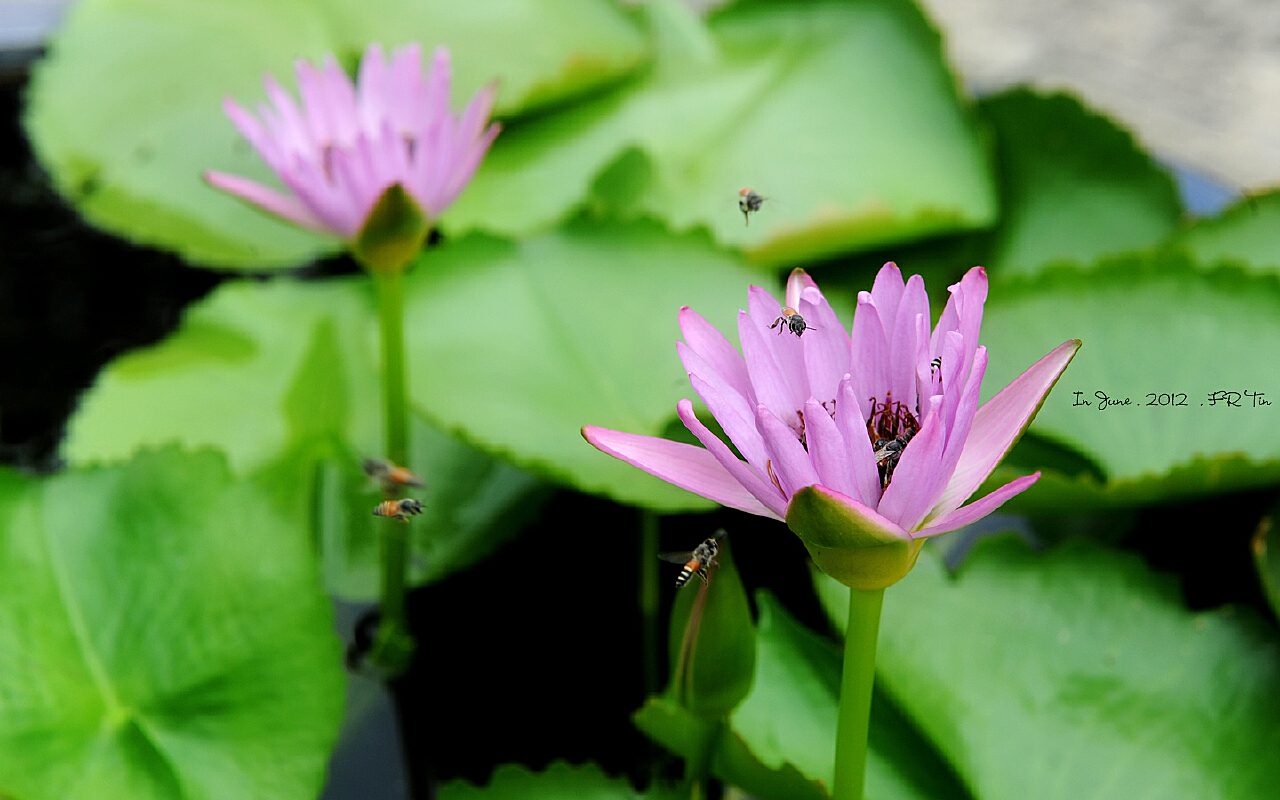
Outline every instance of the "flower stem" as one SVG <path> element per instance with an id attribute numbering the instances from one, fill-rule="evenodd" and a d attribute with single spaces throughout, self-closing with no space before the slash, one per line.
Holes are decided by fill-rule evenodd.
<path id="1" fill-rule="evenodd" d="M 386 457 L 397 465 L 408 466 L 410 460 L 403 323 L 403 269 L 370 269 L 376 292 L 381 335 L 382 357 L 382 384 L 385 408 Z M 408 535 L 409 525 L 389 518 L 382 526 L 382 536 L 379 632 L 372 656 L 392 678 L 400 674 L 408 667 L 414 646 L 409 630 L 405 610 L 405 593 Z"/>
<path id="2" fill-rule="evenodd" d="M 836 743 L 832 800 L 862 800 L 865 778 L 866 754 L 878 632 L 884 589 L 862 590 L 851 587 L 849 611 L 845 642 Z"/>

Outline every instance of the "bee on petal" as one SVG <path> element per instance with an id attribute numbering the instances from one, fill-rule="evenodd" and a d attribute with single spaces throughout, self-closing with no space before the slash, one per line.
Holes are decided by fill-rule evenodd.
<path id="1" fill-rule="evenodd" d="M 808 324 L 804 318 L 795 309 L 788 307 L 781 308 L 781 315 L 769 326 L 769 330 L 780 326 L 779 331 L 780 335 L 785 329 L 794 334 L 797 338 L 801 337 L 806 330 L 814 328 Z"/>
<path id="2" fill-rule="evenodd" d="M 711 537 L 706 539 L 692 551 L 685 551 L 662 553 L 658 557 L 665 561 L 682 564 L 682 568 L 676 580 L 676 587 L 680 588 L 696 573 L 705 583 L 708 579 L 709 567 L 718 563 L 714 560 L 719 550 L 718 540 L 724 537 L 727 533 L 724 529 L 720 529 Z"/>
<path id="3" fill-rule="evenodd" d="M 397 466 L 389 460 L 369 458 L 362 462 L 364 472 L 372 479 L 379 482 L 386 488 L 393 488 L 397 486 L 404 486 L 421 487 L 425 486 L 424 481 L 406 468 Z"/>
<path id="4" fill-rule="evenodd" d="M 749 225 L 749 215 L 753 212 L 759 211 L 765 198 L 749 188 L 743 187 L 739 192 L 740 197 L 739 202 L 740 209 L 743 213 L 747 225 Z"/>
<path id="5" fill-rule="evenodd" d="M 422 514 L 423 506 L 419 500 L 408 498 L 399 500 L 387 500 L 375 507 L 373 514 L 377 516 L 389 517 L 402 521 L 407 521 L 408 516 Z"/>

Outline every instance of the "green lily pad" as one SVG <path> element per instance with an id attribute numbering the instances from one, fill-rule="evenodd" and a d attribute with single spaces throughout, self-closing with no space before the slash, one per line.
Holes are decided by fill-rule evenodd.
<path id="1" fill-rule="evenodd" d="M 1275 480 L 1280 462 L 1280 427 L 1275 424 L 1276 408 L 1280 406 L 1280 385 L 1270 384 L 1280 353 L 1280 289 L 1273 278 L 1248 275 L 1235 268 L 1202 269 L 1175 252 L 1108 260 L 1089 268 L 1055 268 L 1034 279 L 993 281 L 984 321 L 983 340 L 992 353 L 984 384 L 984 400 L 1053 348 L 1068 338 L 1082 338 L 1084 346 L 1044 404 L 1031 430 L 1043 439 L 1073 448 L 1092 462 L 1107 481 L 1134 484 L 1131 494 L 1152 499 L 1240 485 Z M 1188 468 L 1207 464 L 1204 474 L 1192 474 Z M 1109 402 L 1129 400 L 1127 405 L 1103 405 L 1103 394 Z"/>
<path id="2" fill-rule="evenodd" d="M 1021 541 L 1009 538 L 979 542 L 953 581 L 933 554 L 922 556 L 914 573 L 885 594 L 877 677 L 983 800 L 1160 797 L 1164 798 L 1270 797 L 1280 780 L 1280 644 L 1274 630 L 1248 611 L 1229 608 L 1196 614 L 1184 609 L 1173 578 L 1154 574 L 1137 557 L 1077 540 L 1042 556 L 1031 553 Z"/>
<path id="3" fill-rule="evenodd" d="M 7 666 L 0 675 L 0 795 L 30 800 L 215 798 L 314 798 L 321 787 L 329 751 L 336 741 L 343 708 L 341 652 L 310 547 L 298 526 L 290 523 L 253 486 L 232 480 L 224 460 L 210 450 L 191 455 L 167 449 L 142 454 L 125 465 L 71 471 L 43 481 L 0 470 L 0 651 Z"/>
<path id="4" fill-rule="evenodd" d="M 763 800 L 824 800 L 832 774 L 842 652 L 832 642 L 801 626 L 767 591 L 756 594 L 759 611 L 756 672 L 751 692 L 731 716 L 728 729 L 721 733 L 711 760 L 714 775 Z M 887 697 L 877 694 L 873 703 L 865 796 L 871 800 L 939 800 L 969 797 L 940 758 Z M 700 740 L 689 733 L 701 723 L 666 699 L 653 698 L 637 715 L 637 726 L 663 744 L 688 758 L 692 755 L 681 748 Z"/>
<path id="5" fill-rule="evenodd" d="M 1137 146 L 1131 134 L 1111 120 L 1083 106 L 1077 98 L 1064 94 L 1042 95 L 1018 88 L 980 102 L 981 113 L 995 128 L 1002 202 L 1005 211 L 990 244 L 990 253 L 984 262 L 996 272 L 1028 274 L 1053 261 L 1066 259 L 1088 264 L 1100 256 L 1148 248 L 1176 230 L 1182 211 L 1176 186 L 1170 174 Z"/>
<path id="6" fill-rule="evenodd" d="M 934 233 L 988 226 L 996 215 L 995 191 L 980 138 L 942 58 L 939 37 L 913 4 L 892 0 L 775 4 L 740 1 L 703 23 L 677 2 L 657 3 L 649 8 L 659 53 L 652 71 L 603 97 L 508 128 L 450 219 L 452 225 L 521 237 L 554 224 L 593 197 L 620 214 L 653 216 L 681 231 L 705 226 L 719 243 L 734 246 L 769 264 L 789 263 Z M 768 199 L 747 226 L 738 207 L 738 190 L 745 184 Z"/>
<path id="7" fill-rule="evenodd" d="M 1280 269 L 1280 190 L 1245 197 L 1214 217 L 1198 221 L 1169 239 L 1168 245 L 1188 250 L 1200 263 L 1207 265 L 1228 262 L 1250 270 L 1276 274 Z"/>
<path id="8" fill-rule="evenodd" d="M 173 0 L 84 0 L 69 10 L 66 21 L 33 78 L 25 124 L 40 159 L 59 189 L 91 223 L 134 241 L 175 250 L 190 261 L 211 266 L 265 268 L 296 265 L 337 248 L 338 242 L 297 229 L 203 184 L 202 171 L 216 169 L 279 184 L 222 113 L 221 100 L 230 95 L 249 107 L 262 99 L 261 77 L 270 72 L 288 88 L 294 87 L 292 60 L 333 54 L 352 68 L 367 45 L 378 40 L 388 47 L 419 40 L 428 54 L 439 44 L 450 47 L 455 65 L 454 101 L 457 108 L 482 85 L 497 77 L 503 82 L 497 113 L 507 115 L 562 100 L 632 71 L 647 54 L 640 33 L 612 4 L 598 0 L 478 0 L 466 4 L 332 0 L 267 3 L 250 0 L 213 0 L 196 4 Z"/>
<path id="9" fill-rule="evenodd" d="M 460 432 L 468 442 L 541 475 L 586 491 L 664 512 L 709 509 L 712 504 L 600 452 L 581 439 L 580 427 L 589 424 L 637 434 L 660 435 L 674 415 L 678 399 L 695 396 L 674 348 L 680 337 L 677 310 L 687 304 L 734 339 L 736 310 L 743 306 L 749 283 L 767 283 L 734 255 L 714 248 L 704 235 L 672 236 L 653 224 L 589 223 L 580 221 L 548 234 L 516 243 L 475 234 L 426 253 L 406 280 L 406 334 L 412 395 L 445 430 Z"/>
<path id="10" fill-rule="evenodd" d="M 353 277 L 319 283 L 289 281 L 224 283 L 209 297 L 189 309 L 179 330 L 160 344 L 122 356 L 105 369 L 70 422 L 63 453 L 72 463 L 126 459 L 140 446 L 179 442 L 189 447 L 214 446 L 224 451 L 235 473 L 256 476 L 282 510 L 309 521 L 323 553 L 325 582 L 332 591 L 359 600 L 377 597 L 377 519 L 370 513 L 381 498 L 376 486 L 359 470 L 362 458 L 381 455 L 381 403 L 372 294 L 367 278 Z M 405 492 L 424 501 L 424 514 L 412 521 L 410 580 L 420 585 L 470 565 L 516 533 L 545 497 L 547 489 L 528 473 L 494 459 L 443 434 L 416 413 L 412 415 L 413 470 L 427 482 L 427 489 Z"/>
<path id="11" fill-rule="evenodd" d="M 673 800 L 687 798 L 687 792 L 676 792 L 673 788 L 654 785 L 644 792 L 636 791 L 624 778 L 610 778 L 596 765 L 589 763 L 575 766 L 562 762 L 553 762 L 544 772 L 533 772 L 520 765 L 499 765 L 487 786 L 475 786 L 463 780 L 456 780 L 442 785 L 438 792 L 439 800 L 564 800 L 569 797 L 578 800 Z"/>

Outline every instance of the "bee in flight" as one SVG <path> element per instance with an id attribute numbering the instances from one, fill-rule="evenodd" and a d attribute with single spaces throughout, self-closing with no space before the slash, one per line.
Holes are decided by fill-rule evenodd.
<path id="1" fill-rule="evenodd" d="M 421 487 L 425 486 L 423 480 L 406 468 L 397 466 L 389 460 L 369 458 L 362 462 L 363 471 L 372 479 L 389 488 L 396 486 L 404 486 Z"/>
<path id="2" fill-rule="evenodd" d="M 740 197 L 739 202 L 739 206 L 744 215 L 747 225 L 749 225 L 749 216 L 751 212 L 759 211 L 765 198 L 749 188 L 743 187 L 739 192 Z"/>
<path id="3" fill-rule="evenodd" d="M 682 587 L 696 573 L 706 583 L 708 579 L 709 567 L 718 563 L 715 559 L 719 550 L 718 540 L 724 537 L 727 533 L 724 529 L 720 529 L 711 537 L 706 539 L 692 551 L 687 551 L 664 553 L 659 554 L 659 558 L 669 562 L 683 564 L 682 568 L 676 580 L 676 588 Z"/>
<path id="4" fill-rule="evenodd" d="M 807 324 L 806 320 L 794 309 L 789 307 L 782 307 L 781 314 L 769 327 L 770 330 L 781 325 L 779 329 L 779 335 L 785 330 L 787 330 L 794 334 L 797 338 L 801 337 L 806 330 L 816 329 Z"/>
<path id="5" fill-rule="evenodd" d="M 417 499 L 408 498 L 399 500 L 387 500 L 375 507 L 373 514 L 377 516 L 390 517 L 402 521 L 407 521 L 408 516 L 421 514 L 423 510 L 423 504 Z"/>

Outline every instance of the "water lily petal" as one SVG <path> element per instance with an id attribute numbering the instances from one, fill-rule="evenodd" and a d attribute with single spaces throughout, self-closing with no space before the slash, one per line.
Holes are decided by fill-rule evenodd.
<path id="1" fill-rule="evenodd" d="M 285 150 L 275 136 L 269 134 L 252 114 L 228 97 L 223 100 L 223 110 L 242 136 L 254 147 L 274 169 L 276 164 L 286 164 Z"/>
<path id="2" fill-rule="evenodd" d="M 874 299 L 882 320 L 888 325 L 895 319 L 900 300 L 905 290 L 904 282 L 899 267 L 893 262 L 886 262 L 878 272 L 870 294 Z"/>
<path id="3" fill-rule="evenodd" d="M 728 472 L 758 500 L 777 514 L 785 513 L 786 499 L 779 488 L 768 478 L 766 472 L 738 459 L 736 455 L 695 416 L 690 400 L 681 400 L 677 406 L 679 417 L 686 426 Z"/>
<path id="4" fill-rule="evenodd" d="M 942 516 L 959 507 L 987 477 L 1030 423 L 1047 395 L 1081 346 L 1080 340 L 1068 340 L 1037 362 L 977 410 L 970 433 L 966 441 L 955 470 L 936 507 L 935 514 Z"/>
<path id="5" fill-rule="evenodd" d="M 757 407 L 757 428 L 763 436 L 770 463 L 768 468 L 785 496 L 789 497 L 800 488 L 820 482 L 818 475 L 807 452 L 802 445 L 795 431 L 783 422 L 762 404 Z"/>
<path id="6" fill-rule="evenodd" d="M 961 366 L 961 379 L 966 379 L 971 368 L 973 352 L 976 350 L 988 285 L 985 270 L 980 267 L 974 267 L 967 272 L 958 283 L 948 287 L 950 296 L 933 334 L 931 342 L 931 351 L 935 356 L 941 353 L 946 334 L 954 330 L 964 336 L 966 345 Z"/>
<path id="7" fill-rule="evenodd" d="M 469 182 L 492 144 L 503 128 L 497 123 L 493 123 L 461 153 L 452 160 L 450 176 L 445 182 L 440 196 L 436 200 L 440 213 L 455 201 Z M 492 107 L 494 101 L 490 100 L 487 106 Z"/>
<path id="8" fill-rule="evenodd" d="M 359 116 L 363 127 L 367 129 L 379 127 L 384 121 L 392 121 L 396 100 L 391 70 L 380 44 L 372 43 L 366 49 L 359 66 L 357 77 Z"/>
<path id="9" fill-rule="evenodd" d="M 788 279 L 785 293 L 787 306 L 799 310 L 800 297 L 805 289 L 818 289 L 816 282 L 801 268 L 794 268 Z"/>
<path id="10" fill-rule="evenodd" d="M 273 144 L 277 146 L 291 158 L 314 158 L 319 149 L 309 130 L 301 112 L 290 94 L 271 76 L 266 76 L 262 82 L 270 103 L 270 107 L 262 106 L 262 118 L 271 122 Z M 250 141 L 270 165 L 271 161 L 258 143 L 251 139 Z M 274 113 L 268 115 L 268 110 Z"/>
<path id="11" fill-rule="evenodd" d="M 734 382 L 728 380 L 691 348 L 683 342 L 677 342 L 677 353 L 687 373 L 691 378 L 695 377 L 704 382 L 717 392 L 735 413 L 742 418 L 754 420 L 755 401 L 742 393 Z"/>
<path id="12" fill-rule="evenodd" d="M 811 393 L 808 384 L 808 378 L 804 363 L 804 347 L 802 339 L 789 332 L 781 316 L 781 307 L 768 291 L 760 287 L 750 286 L 748 292 L 748 312 L 761 334 L 761 339 L 766 345 L 781 375 L 791 411 L 798 411 Z"/>
<path id="13" fill-rule="evenodd" d="M 866 429 L 866 422 L 855 395 L 852 376 L 846 375 L 841 382 L 834 420 L 846 446 L 849 450 L 850 460 L 856 492 L 848 493 L 854 498 L 871 507 L 877 507 L 882 494 L 882 490 L 872 444 Z"/>
<path id="14" fill-rule="evenodd" d="M 944 423 L 949 430 L 953 424 L 964 386 L 962 371 L 964 346 L 963 338 L 958 332 L 950 331 L 945 336 L 941 355 L 942 393 L 943 402 L 940 411 Z"/>
<path id="15" fill-rule="evenodd" d="M 859 493 L 854 476 L 851 454 L 838 427 L 824 406 L 813 397 L 805 404 L 804 415 L 807 449 L 821 484 L 852 498 L 859 499 Z"/>
<path id="16" fill-rule="evenodd" d="M 922 406 L 924 401 L 936 394 L 941 393 L 941 370 L 935 369 L 929 353 L 930 334 L 929 327 L 929 318 L 923 314 L 918 314 L 915 319 L 916 329 L 916 352 L 915 363 L 917 394 L 917 407 Z"/>
<path id="17" fill-rule="evenodd" d="M 929 315 L 928 299 L 923 280 L 919 275 L 913 275 L 908 281 L 898 303 L 889 336 L 890 348 L 890 389 L 894 398 L 911 409 L 921 408 L 917 398 L 917 368 L 920 354 L 925 348 L 925 343 L 919 341 L 920 327 L 917 320 L 922 316 L 927 320 Z"/>
<path id="18" fill-rule="evenodd" d="M 736 480 L 708 450 L 692 445 L 649 436 L 625 433 L 588 425 L 581 430 L 584 438 L 594 446 L 606 453 L 639 468 L 660 479 L 726 506 L 759 515 L 781 518 L 764 505 Z"/>
<path id="19" fill-rule="evenodd" d="M 927 520 L 925 527 L 910 534 L 915 538 L 925 538 L 953 531 L 977 521 L 995 511 L 1012 497 L 1026 490 L 1042 475 L 1038 471 L 1030 475 L 1020 477 L 972 503 L 935 519 Z"/>
<path id="20" fill-rule="evenodd" d="M 870 397 L 883 398 L 889 389 L 889 379 L 888 344 L 876 304 L 870 293 L 860 291 L 851 335 L 849 372 L 853 377 L 854 388 L 865 420 L 870 414 Z"/>
<path id="21" fill-rule="evenodd" d="M 878 507 L 879 512 L 906 530 L 915 529 L 933 507 L 944 483 L 941 474 L 941 464 L 945 446 L 946 429 L 938 409 L 940 398 L 931 398 L 931 406 L 920 430 L 904 449 L 891 479 L 884 491 Z"/>
<path id="22" fill-rule="evenodd" d="M 386 79 L 387 85 L 385 90 L 390 102 L 387 112 L 399 132 L 409 138 L 414 138 L 425 128 L 434 112 L 430 107 L 426 83 L 423 78 L 421 45 L 413 41 L 393 52 Z"/>
<path id="23" fill-rule="evenodd" d="M 360 125 L 359 106 L 354 85 L 351 79 L 332 55 L 326 55 L 322 60 L 320 89 L 325 95 L 325 107 L 330 117 L 329 122 L 334 133 L 334 142 L 340 144 L 351 144 L 362 130 Z"/>
<path id="24" fill-rule="evenodd" d="M 210 185 L 269 211 L 275 215 L 305 227 L 321 232 L 327 232 L 327 226 L 304 205 L 294 198 L 246 178 L 208 169 L 203 176 Z"/>
<path id="25" fill-rule="evenodd" d="M 959 295 L 962 302 L 959 333 L 964 337 L 965 347 L 964 365 L 962 371 L 963 378 L 967 380 L 971 369 L 975 352 L 979 342 L 979 336 L 988 290 L 988 280 L 984 267 L 974 267 L 966 272 L 959 284 Z"/>
<path id="26" fill-rule="evenodd" d="M 699 314 L 685 306 L 680 309 L 678 316 L 679 325 L 686 344 L 723 380 L 741 395 L 750 399 L 752 407 L 757 402 L 743 357 L 725 337 Z"/>
<path id="27" fill-rule="evenodd" d="M 795 307 L 812 327 L 805 332 L 802 340 L 804 365 L 811 395 L 823 402 L 834 402 L 840 381 L 848 371 L 850 338 L 826 300 L 816 288 L 805 288 Z"/>
<path id="28" fill-rule="evenodd" d="M 448 49 L 442 46 L 436 49 L 433 54 L 432 62 L 426 83 L 426 107 L 432 113 L 427 122 L 432 122 L 437 119 L 449 117 L 452 72 L 451 67 L 451 56 Z"/>
<path id="29" fill-rule="evenodd" d="M 755 415 L 746 416 L 738 409 L 738 403 L 729 401 L 713 386 L 691 372 L 690 379 L 694 388 L 731 441 L 747 461 L 763 473 L 769 457 L 762 437 L 756 428 Z M 752 412 L 749 407 L 745 413 Z"/>
<path id="30" fill-rule="evenodd" d="M 793 398 L 794 389 L 787 384 L 764 334 L 747 313 L 739 311 L 738 320 L 739 336 L 742 344 L 745 363 L 751 384 L 755 388 L 758 403 L 764 405 L 788 424 L 797 428 L 799 424 L 797 412 L 801 403 Z"/>
<path id="31" fill-rule="evenodd" d="M 969 379 L 963 389 L 952 420 L 947 426 L 947 439 L 946 452 L 943 458 L 943 472 L 949 478 L 955 468 L 971 430 L 973 421 L 980 401 L 981 384 L 988 363 L 986 347 L 980 345 L 975 352 L 974 362 Z"/>

